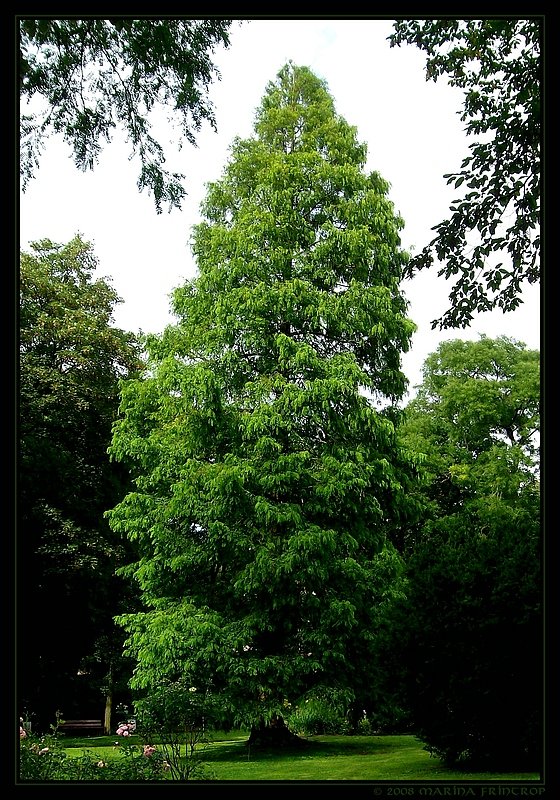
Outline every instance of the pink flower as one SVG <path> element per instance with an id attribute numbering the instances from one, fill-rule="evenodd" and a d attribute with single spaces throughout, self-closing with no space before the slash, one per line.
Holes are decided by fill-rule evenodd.
<path id="1" fill-rule="evenodd" d="M 156 747 L 155 747 L 151 745 L 145 745 L 143 751 L 143 755 L 146 757 L 151 757 L 156 750 Z"/>
<path id="2" fill-rule="evenodd" d="M 27 734 L 25 730 L 21 725 L 20 728 L 20 739 L 26 738 L 27 736 Z"/>
<path id="3" fill-rule="evenodd" d="M 135 723 L 121 723 L 117 729 L 115 734 L 122 736 L 128 736 L 132 734 L 130 733 L 135 731 L 136 727 Z"/>
<path id="4" fill-rule="evenodd" d="M 37 754 L 42 755 L 48 752 L 49 751 L 49 747 L 44 747 L 37 752 L 39 753 Z"/>

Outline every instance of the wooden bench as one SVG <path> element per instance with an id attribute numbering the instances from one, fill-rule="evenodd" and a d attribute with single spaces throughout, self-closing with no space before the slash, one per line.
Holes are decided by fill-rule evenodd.
<path id="1" fill-rule="evenodd" d="M 60 732 L 77 734 L 84 733 L 94 733 L 98 735 L 104 735 L 104 725 L 102 720 L 94 720 L 88 719 L 86 720 L 66 720 L 60 723 L 57 730 Z"/>

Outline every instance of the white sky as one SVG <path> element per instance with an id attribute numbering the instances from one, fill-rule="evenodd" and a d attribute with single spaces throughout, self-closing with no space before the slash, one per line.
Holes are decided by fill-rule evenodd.
<path id="1" fill-rule="evenodd" d="M 188 194 L 181 211 L 156 213 L 153 197 L 137 189 L 139 163 L 129 160 L 129 147 L 118 137 L 104 149 L 95 171 L 82 173 L 75 167 L 69 147 L 58 136 L 51 139 L 43 155 L 37 176 L 31 181 L 20 203 L 20 245 L 25 251 L 31 241 L 48 238 L 57 243 L 66 243 L 78 233 L 94 245 L 101 276 L 108 276 L 123 302 L 115 309 L 115 325 L 126 330 L 156 334 L 172 321 L 169 296 L 174 288 L 197 273 L 189 244 L 191 226 L 200 220 L 199 205 L 206 193 L 205 184 L 221 177 L 234 136 L 252 137 L 254 115 L 268 84 L 287 61 L 306 66 L 326 82 L 338 113 L 357 128 L 358 140 L 368 144 L 367 170 L 377 170 L 391 185 L 390 198 L 406 223 L 401 237 L 403 248 L 418 252 L 433 236 L 431 228 L 445 218 L 455 194 L 441 176 L 457 170 L 468 150 L 460 115 L 463 94 L 440 80 L 436 83 L 425 81 L 423 52 L 411 45 L 390 48 L 386 37 L 393 31 L 391 20 L 252 20 L 231 26 L 231 47 L 217 51 L 213 58 L 223 77 L 211 87 L 210 96 L 215 106 L 218 134 L 206 127 L 197 136 L 198 148 L 186 147 L 180 152 L 162 138 L 170 170 L 185 173 Z M 433 270 L 423 272 L 401 286 L 410 303 L 409 316 L 418 326 L 410 352 L 403 355 L 403 369 L 413 387 L 420 382 L 423 361 L 444 339 L 477 339 L 480 334 L 510 336 L 540 350 L 540 291 L 537 285 L 524 290 L 522 307 L 505 315 L 499 311 L 476 316 L 468 330 L 432 331 L 429 322 L 446 310 L 450 285 Z"/>

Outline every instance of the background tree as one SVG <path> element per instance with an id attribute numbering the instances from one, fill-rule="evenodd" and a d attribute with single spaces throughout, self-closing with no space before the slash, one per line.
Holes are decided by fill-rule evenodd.
<path id="1" fill-rule="evenodd" d="M 230 19 L 142 19 L 116 18 L 56 19 L 40 17 L 20 19 L 20 97 L 23 102 L 20 132 L 20 169 L 24 189 L 37 168 L 46 138 L 53 133 L 61 133 L 72 148 L 77 166 L 83 170 L 95 167 L 104 140 L 108 143 L 118 125 L 125 130 L 133 154 L 140 157 L 141 166 L 138 187 L 153 192 L 157 211 L 161 213 L 162 203 L 168 203 L 170 208 L 180 206 L 185 193 L 182 174 L 170 173 L 164 169 L 165 158 L 163 146 L 152 136 L 152 120 L 164 107 L 181 132 L 179 147 L 184 140 L 195 145 L 195 134 L 206 120 L 215 129 L 214 111 L 207 95 L 208 86 L 219 74 L 210 57 L 217 45 L 229 46 Z"/>
<path id="2" fill-rule="evenodd" d="M 425 361 L 424 380 L 416 399 L 409 404 L 401 434 L 404 444 L 425 456 L 424 493 L 427 511 L 423 524 L 413 529 L 406 543 L 407 585 L 404 599 L 394 604 L 393 633 L 388 649 L 400 664 L 415 730 L 430 750 L 450 764 L 466 764 L 483 768 L 541 768 L 541 711 L 543 704 L 541 535 L 537 440 L 539 429 L 539 353 L 505 337 L 493 340 L 482 337 L 479 342 L 446 341 Z"/>
<path id="3" fill-rule="evenodd" d="M 118 299 L 108 281 L 92 277 L 97 264 L 91 245 L 78 236 L 64 246 L 45 240 L 31 245 L 31 251 L 20 254 L 20 353 L 19 362 L 17 571 L 18 702 L 38 717 L 44 726 L 53 722 L 56 709 L 67 715 L 100 717 L 104 698 L 92 690 L 84 659 L 93 654 L 97 638 L 109 635 L 113 615 L 122 609 L 119 599 L 128 588 L 114 576 L 115 565 L 130 545 L 114 537 L 102 515 L 124 495 L 129 477 L 121 465 L 111 464 L 107 452 L 119 400 L 119 381 L 139 372 L 139 347 L 133 336 L 111 326 L 112 310 Z"/>
<path id="4" fill-rule="evenodd" d="M 523 283 L 538 283 L 540 272 L 540 204 L 541 72 L 540 46 L 542 18 L 397 20 L 389 40 L 392 46 L 413 43 L 426 53 L 426 78 L 435 80 L 445 75 L 451 85 L 464 89 L 463 119 L 466 133 L 473 137 L 469 153 L 457 172 L 443 176 L 456 188 L 463 187 L 462 193 L 451 207 L 451 216 L 435 226 L 436 236 L 418 255 L 411 259 L 405 271 L 407 275 L 432 265 L 436 256 L 440 264 L 438 274 L 455 281 L 450 292 L 450 307 L 431 327 L 468 327 L 474 312 L 500 308 L 505 312 L 519 307 Z"/>
<path id="5" fill-rule="evenodd" d="M 378 605 L 386 593 L 394 566 L 383 536 L 389 520 L 410 510 L 406 485 L 409 466 L 400 456 L 396 438 L 397 402 L 407 385 L 399 363 L 413 331 L 398 284 L 407 257 L 400 249 L 400 221 L 387 197 L 388 185 L 377 173 L 363 174 L 367 148 L 356 140 L 356 131 L 337 115 L 326 87 L 309 69 L 287 64 L 268 85 L 255 121 L 255 138 L 235 141 L 222 178 L 210 186 L 193 242 L 200 275 L 174 293 L 173 310 L 179 322 L 148 342 L 150 377 L 128 383 L 123 390 L 121 413 L 110 452 L 131 469 L 137 486 L 110 514 L 112 527 L 139 543 L 139 559 L 126 570 L 139 586 L 148 610 L 120 617 L 136 664 L 133 687 L 140 694 L 179 680 L 199 692 L 216 693 L 239 722 L 279 720 L 286 706 L 314 696 L 343 696 L 361 710 L 364 697 L 371 697 L 369 669 Z"/>

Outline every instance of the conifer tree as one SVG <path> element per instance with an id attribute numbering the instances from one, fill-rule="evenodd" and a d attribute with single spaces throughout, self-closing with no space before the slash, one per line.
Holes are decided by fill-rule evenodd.
<path id="1" fill-rule="evenodd" d="M 223 710 L 246 722 L 277 720 L 306 698 L 338 695 L 350 706 L 362 703 L 370 688 L 368 671 L 379 615 L 400 563 L 386 536 L 388 525 L 412 512 L 406 487 L 412 473 L 396 442 L 397 404 L 407 385 L 399 363 L 414 330 L 398 285 L 408 256 L 400 248 L 401 221 L 388 197 L 388 184 L 377 172 L 365 173 L 366 147 L 357 140 L 356 130 L 337 114 L 325 83 L 307 68 L 287 63 L 267 88 L 255 118 L 254 138 L 235 140 L 221 178 L 210 185 L 193 241 L 199 274 L 174 292 L 173 310 L 178 322 L 159 336 L 149 337 L 150 378 L 131 382 L 123 389 L 121 419 L 115 428 L 111 454 L 129 465 L 136 477 L 136 490 L 110 513 L 111 525 L 138 542 L 141 557 L 127 572 L 139 585 L 147 610 L 119 618 L 129 635 L 128 648 L 137 661 L 133 686 L 140 693 L 177 681 L 194 692 L 218 693 Z"/>

